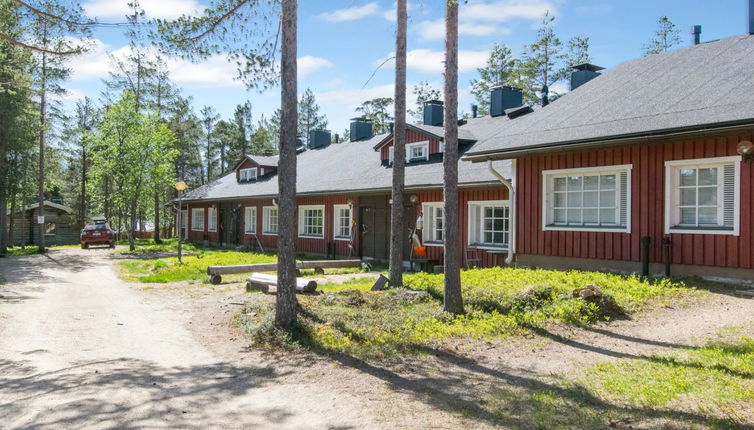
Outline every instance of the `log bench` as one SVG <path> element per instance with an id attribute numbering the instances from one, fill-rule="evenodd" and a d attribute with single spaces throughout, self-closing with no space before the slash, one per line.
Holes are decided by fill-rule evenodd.
<path id="1" fill-rule="evenodd" d="M 277 263 L 260 263 L 262 264 L 219 266 L 209 266 L 207 269 L 210 283 L 216 285 L 222 283 L 222 275 L 272 271 L 276 271 L 278 267 Z M 330 260 L 308 261 L 300 261 L 296 263 L 296 268 L 300 270 L 303 269 L 328 269 L 337 268 L 360 267 L 363 261 L 356 259 L 351 260 Z"/>
<path id="2" fill-rule="evenodd" d="M 269 293 L 273 292 L 272 287 L 276 293 L 278 280 L 276 275 L 257 273 L 253 273 L 249 278 L 248 276 L 246 287 L 247 291 L 252 291 L 261 290 L 262 292 Z M 305 278 L 296 278 L 296 293 L 312 293 L 316 291 L 317 285 L 316 281 Z"/>

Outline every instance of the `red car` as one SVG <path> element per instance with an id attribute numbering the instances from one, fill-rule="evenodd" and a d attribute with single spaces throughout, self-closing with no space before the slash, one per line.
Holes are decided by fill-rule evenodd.
<path id="1" fill-rule="evenodd" d="M 82 229 L 80 237 L 81 245 L 82 249 L 87 249 L 91 245 L 107 245 L 111 248 L 115 248 L 115 239 L 113 230 L 110 227 L 105 218 L 95 218 L 92 223 L 88 224 Z"/>

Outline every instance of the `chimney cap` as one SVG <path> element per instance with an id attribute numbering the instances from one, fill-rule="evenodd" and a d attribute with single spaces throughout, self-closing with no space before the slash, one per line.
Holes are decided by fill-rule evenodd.
<path id="1" fill-rule="evenodd" d="M 583 63 L 576 65 L 572 66 L 573 69 L 578 70 L 585 70 L 595 72 L 606 69 L 603 67 L 599 66 L 589 63 Z"/>
<path id="2" fill-rule="evenodd" d="M 424 105 L 432 104 L 443 105 L 444 103 L 443 101 L 439 100 L 428 100 L 424 102 Z"/>
<path id="3" fill-rule="evenodd" d="M 515 87 L 508 85 L 496 85 L 492 87 L 491 86 L 491 90 L 499 90 L 497 89 L 505 90 L 509 90 L 522 91 L 522 89 L 517 87 Z"/>
<path id="4" fill-rule="evenodd" d="M 361 117 L 355 117 L 350 119 L 350 121 L 355 122 L 371 122 L 371 119 L 368 118 L 364 116 L 359 116 Z"/>

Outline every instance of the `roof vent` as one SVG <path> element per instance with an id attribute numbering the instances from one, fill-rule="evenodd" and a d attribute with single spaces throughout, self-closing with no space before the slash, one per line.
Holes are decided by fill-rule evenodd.
<path id="1" fill-rule="evenodd" d="M 700 25 L 695 25 L 692 27 L 692 31 L 693 41 L 694 45 L 697 45 L 701 43 L 701 38 L 702 26 Z"/>
<path id="2" fill-rule="evenodd" d="M 322 148 L 328 146 L 331 142 L 331 135 L 330 131 L 326 130 L 311 130 L 309 137 L 309 148 L 311 149 Z"/>
<path id="3" fill-rule="evenodd" d="M 754 34 L 754 0 L 749 0 L 748 3 L 748 33 L 750 34 Z"/>
<path id="4" fill-rule="evenodd" d="M 505 115 L 505 110 L 508 109 L 522 106 L 523 102 L 523 95 L 521 89 L 508 86 L 494 87 L 491 92 L 490 109 L 490 115 L 493 117 Z"/>
<path id="5" fill-rule="evenodd" d="M 571 74 L 571 90 L 574 90 L 600 75 L 599 71 L 605 68 L 588 63 L 584 63 L 571 67 L 575 70 Z"/>
<path id="6" fill-rule="evenodd" d="M 423 121 L 423 125 L 434 126 L 443 126 L 443 102 L 438 100 L 431 100 L 424 102 Z"/>
<path id="7" fill-rule="evenodd" d="M 372 131 L 372 126 L 371 121 L 364 117 L 351 118 L 350 131 L 350 141 L 354 141 L 367 140 L 373 136 Z"/>
<path id="8" fill-rule="evenodd" d="M 528 106 L 521 106 L 519 107 L 507 109 L 506 108 L 505 113 L 509 118 L 510 119 L 514 119 L 529 113 L 533 112 L 533 111 L 532 107 Z"/>

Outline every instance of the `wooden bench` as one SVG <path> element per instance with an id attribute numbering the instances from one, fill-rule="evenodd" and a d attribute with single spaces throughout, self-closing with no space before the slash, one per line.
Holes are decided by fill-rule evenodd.
<path id="1" fill-rule="evenodd" d="M 225 266 L 208 266 L 207 271 L 210 282 L 216 285 L 222 283 L 222 275 L 231 274 L 247 273 L 269 271 L 277 271 L 277 263 L 262 263 L 260 264 Z M 331 260 L 309 261 L 300 261 L 296 263 L 296 268 L 300 270 L 305 269 L 324 269 L 358 267 L 362 265 L 362 260 Z"/>
<path id="2" fill-rule="evenodd" d="M 246 287 L 247 291 L 255 291 L 259 290 L 266 293 L 272 293 L 277 291 L 278 279 L 276 275 L 259 273 L 253 273 L 249 278 L 248 276 Z M 316 281 L 305 278 L 296 278 L 296 293 L 308 293 L 310 294 L 316 291 L 317 285 Z"/>

